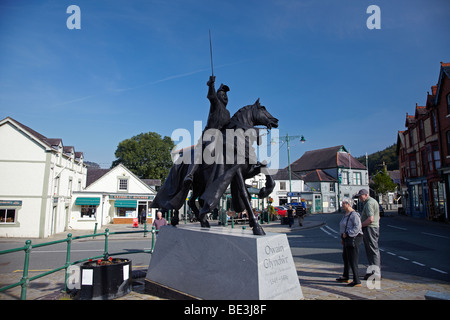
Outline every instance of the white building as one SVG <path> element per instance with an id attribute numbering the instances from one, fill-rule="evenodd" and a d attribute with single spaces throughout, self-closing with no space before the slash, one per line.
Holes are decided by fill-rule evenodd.
<path id="1" fill-rule="evenodd" d="M 83 153 L 75 151 L 73 146 L 64 146 L 62 140 L 58 138 L 48 138 L 15 120 L 8 117 L 0 121 L 0 237 L 15 237 L 44 238 L 56 233 L 65 231 L 69 225 L 71 197 L 73 191 L 79 191 L 83 189 L 86 183 L 86 167 L 83 163 Z"/>
<path id="2" fill-rule="evenodd" d="M 289 177 L 289 171 L 288 167 L 283 169 L 279 169 L 276 174 L 272 175 L 276 183 L 276 184 L 274 189 L 270 196 L 273 200 L 272 206 L 280 206 L 285 205 L 288 203 L 299 203 L 301 200 L 300 193 L 304 191 L 304 181 L 295 173 L 291 171 L 291 177 Z"/>
<path id="3" fill-rule="evenodd" d="M 308 151 L 300 158 L 291 164 L 292 171 L 298 174 L 306 181 L 306 185 L 313 191 L 309 194 L 305 192 L 302 196 L 306 198 L 308 194 L 312 208 L 310 212 L 332 212 L 340 210 L 340 204 L 343 198 L 351 198 L 363 188 L 369 190 L 369 185 L 368 172 L 367 168 L 351 155 L 343 145 Z"/>
<path id="4" fill-rule="evenodd" d="M 275 186 L 273 192 L 268 196 L 273 199 L 272 206 L 279 206 L 284 205 L 291 202 L 300 202 L 300 194 L 304 189 L 304 183 L 297 174 L 291 172 L 291 179 L 289 179 L 289 172 L 287 168 L 275 171 L 277 172 L 272 175 L 272 177 L 275 181 Z M 266 181 L 266 177 L 262 172 L 254 177 L 246 180 L 246 184 L 251 186 L 254 188 L 260 189 L 264 187 Z M 252 204 L 254 208 L 257 208 L 258 202 L 256 194 L 252 199 Z M 264 202 L 264 208 L 268 207 L 267 206 L 267 202 Z M 290 198 L 289 193 L 292 192 L 292 196 Z"/>
<path id="5" fill-rule="evenodd" d="M 138 218 L 138 214 L 144 212 L 147 219 L 147 223 L 151 224 L 155 216 L 155 209 L 151 209 L 150 205 L 156 194 L 156 190 L 140 179 L 127 168 L 124 165 L 120 164 L 112 169 L 89 169 L 87 186 L 84 190 L 73 192 L 71 217 L 69 227 L 75 229 L 79 229 L 94 230 L 96 222 L 98 228 L 108 223 L 121 224 L 132 224 L 134 218 Z"/>

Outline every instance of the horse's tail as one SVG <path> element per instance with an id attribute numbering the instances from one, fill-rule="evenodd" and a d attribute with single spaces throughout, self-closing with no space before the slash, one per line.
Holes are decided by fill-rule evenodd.
<path id="1" fill-rule="evenodd" d="M 260 189 L 258 196 L 260 198 L 264 198 L 271 194 L 275 186 L 275 182 L 271 175 L 266 175 L 266 180 L 265 185 L 264 187 Z"/>

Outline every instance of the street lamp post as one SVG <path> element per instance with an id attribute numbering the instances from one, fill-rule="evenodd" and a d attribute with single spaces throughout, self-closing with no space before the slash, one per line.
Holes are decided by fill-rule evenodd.
<path id="1" fill-rule="evenodd" d="M 292 203 L 292 181 L 291 176 L 292 178 L 291 171 L 290 152 L 290 146 L 289 142 L 292 140 L 300 139 L 299 141 L 302 143 L 306 142 L 306 140 L 303 135 L 299 136 L 297 135 L 293 136 L 289 136 L 287 133 L 285 137 L 279 137 L 280 141 L 286 142 L 287 146 L 288 157 L 288 161 L 289 181 L 289 189 L 290 199 L 290 203 Z"/>

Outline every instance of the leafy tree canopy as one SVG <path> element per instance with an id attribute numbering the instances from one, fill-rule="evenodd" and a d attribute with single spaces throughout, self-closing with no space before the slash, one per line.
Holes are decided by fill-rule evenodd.
<path id="1" fill-rule="evenodd" d="M 386 193 L 395 191 L 395 190 L 397 186 L 391 179 L 386 170 L 384 168 L 376 174 L 373 178 L 374 184 L 373 182 L 372 188 L 379 194 L 386 194 Z"/>
<path id="2" fill-rule="evenodd" d="M 120 142 L 115 152 L 116 160 L 113 162 L 111 167 L 114 167 L 121 163 L 129 169 L 141 179 L 159 179 L 164 181 L 168 174 L 172 166 L 171 151 L 174 147 L 174 143 L 171 138 L 166 136 L 163 138 L 158 133 L 152 132 L 142 133 L 129 139 Z"/>

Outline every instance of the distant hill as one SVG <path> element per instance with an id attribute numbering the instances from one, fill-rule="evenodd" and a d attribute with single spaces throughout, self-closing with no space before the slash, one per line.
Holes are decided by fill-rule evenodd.
<path id="1" fill-rule="evenodd" d="M 378 172 L 382 168 L 383 162 L 386 164 L 388 171 L 395 170 L 399 169 L 398 157 L 396 153 L 396 149 L 397 147 L 395 143 L 385 149 L 368 155 L 368 167 L 370 176 Z M 366 165 L 366 159 L 365 155 L 355 158 L 359 161 L 364 165 Z"/>

